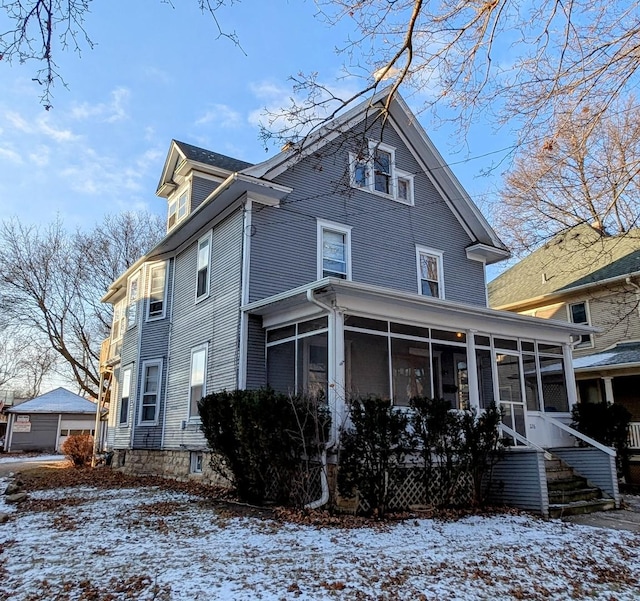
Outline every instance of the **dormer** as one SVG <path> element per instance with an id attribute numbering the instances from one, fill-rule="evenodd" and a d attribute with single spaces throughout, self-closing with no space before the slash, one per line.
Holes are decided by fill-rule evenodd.
<path id="1" fill-rule="evenodd" d="M 200 204 L 210 195 L 213 190 L 232 173 L 240 171 L 252 165 L 249 163 L 178 141 L 172 140 L 171 144 L 156 193 L 160 197 L 166 198 L 168 202 L 167 219 L 167 231 L 170 231 L 197 209 Z"/>

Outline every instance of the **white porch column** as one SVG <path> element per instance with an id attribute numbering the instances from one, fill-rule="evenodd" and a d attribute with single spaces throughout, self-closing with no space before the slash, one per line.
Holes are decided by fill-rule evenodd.
<path id="1" fill-rule="evenodd" d="M 613 383 L 613 377 L 604 377 L 605 395 L 605 401 L 608 403 L 614 403 L 614 395 L 612 381 Z"/>
<path id="2" fill-rule="evenodd" d="M 346 394 L 345 356 L 344 345 L 344 317 L 342 313 L 334 309 L 328 312 L 329 341 L 328 372 L 328 396 L 329 406 L 333 407 L 332 440 L 337 443 L 340 428 L 345 422 L 347 411 L 345 398 Z"/>
<path id="3" fill-rule="evenodd" d="M 571 345 L 569 344 L 563 344 L 563 359 L 567 391 L 568 405 L 568 409 L 570 412 L 572 408 L 578 401 L 576 382 L 575 375 L 573 368 L 573 361 Z"/>
<path id="4" fill-rule="evenodd" d="M 467 348 L 467 375 L 469 390 L 469 400 L 470 408 L 475 409 L 479 414 L 480 408 L 480 401 L 478 377 L 476 358 L 475 341 L 475 337 L 474 337 L 476 330 L 466 330 Z"/>

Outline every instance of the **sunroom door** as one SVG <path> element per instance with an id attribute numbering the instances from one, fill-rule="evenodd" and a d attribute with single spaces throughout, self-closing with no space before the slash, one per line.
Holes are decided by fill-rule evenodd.
<path id="1" fill-rule="evenodd" d="M 499 404 L 503 413 L 502 423 L 526 439 L 526 425 L 525 400 L 522 391 L 522 369 L 519 355 L 504 353 L 496 353 L 497 376 Z M 512 443 L 516 446 L 521 443 L 511 437 Z"/>

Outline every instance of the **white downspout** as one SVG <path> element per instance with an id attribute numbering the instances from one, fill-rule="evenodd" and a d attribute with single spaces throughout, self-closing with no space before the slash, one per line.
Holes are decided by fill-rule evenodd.
<path id="1" fill-rule="evenodd" d="M 334 446 L 337 441 L 337 419 L 332 419 L 330 439 L 326 442 L 320 458 L 322 467 L 321 472 L 321 496 L 320 498 L 305 505 L 305 508 L 312 509 L 316 509 L 323 506 L 329 501 L 330 495 L 327 473 L 327 450 Z M 336 378 L 334 373 L 335 368 L 336 346 L 336 309 L 321 302 L 316 299 L 311 289 L 307 289 L 307 300 L 311 303 L 319 307 L 328 312 L 329 326 L 329 338 L 331 343 L 328 346 L 328 372 L 331 371 L 332 378 L 328 378 L 328 382 Z M 335 401 L 335 387 L 328 386 L 328 396 L 332 397 L 330 400 L 334 401 L 334 405 L 337 409 L 337 404 Z"/>

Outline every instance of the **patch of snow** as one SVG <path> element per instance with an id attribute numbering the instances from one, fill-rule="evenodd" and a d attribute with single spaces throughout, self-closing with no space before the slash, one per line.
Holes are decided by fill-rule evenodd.
<path id="1" fill-rule="evenodd" d="M 616 353 L 599 353 L 595 355 L 573 358 L 573 368 L 576 369 L 583 368 L 592 367 L 607 363 L 616 357 Z"/>
<path id="2" fill-rule="evenodd" d="M 61 461 L 66 460 L 66 456 L 59 454 L 54 455 L 14 455 L 4 456 L 0 455 L 0 464 L 22 462 L 38 462 Z"/>
<path id="3" fill-rule="evenodd" d="M 6 570 L 0 583 L 0 593 L 15 601 L 39 598 L 57 598 L 64 590 L 77 599 L 85 583 L 111 593 L 114 600 L 130 599 L 168 601 L 248 600 L 277 601 L 284 599 L 315 601 L 327 599 L 477 601 L 489 599 L 578 599 L 630 601 L 638 599 L 637 581 L 640 577 L 640 541 L 635 533 L 580 526 L 528 516 L 475 516 L 452 522 L 422 519 L 362 528 L 314 527 L 255 518 L 230 517 L 191 495 L 149 487 L 107 490 L 81 487 L 31 493 L 35 508 L 19 507 L 8 523 L 0 526 L 0 560 Z M 130 598 L 124 590 L 127 581 L 144 576 L 149 578 Z"/>

